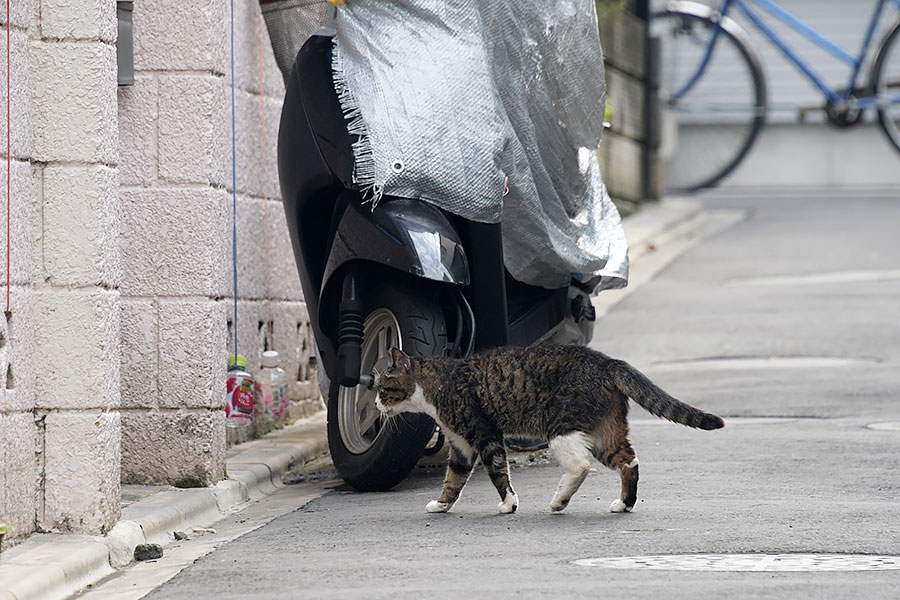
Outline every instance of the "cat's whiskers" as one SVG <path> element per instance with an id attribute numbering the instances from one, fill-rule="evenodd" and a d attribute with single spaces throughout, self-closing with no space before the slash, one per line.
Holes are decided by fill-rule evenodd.
<path id="1" fill-rule="evenodd" d="M 383 414 L 384 425 L 390 433 L 398 433 L 400 425 L 399 424 L 400 412 L 395 414 Z"/>

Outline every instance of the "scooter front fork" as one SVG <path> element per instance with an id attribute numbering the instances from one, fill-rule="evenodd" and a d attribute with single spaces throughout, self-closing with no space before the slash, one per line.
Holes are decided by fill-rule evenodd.
<path id="1" fill-rule="evenodd" d="M 362 282 L 361 277 L 356 271 L 352 270 L 346 274 L 343 283 L 341 301 L 339 305 L 338 340 L 337 358 L 338 362 L 338 382 L 344 387 L 354 387 L 360 383 L 361 358 L 361 346 L 364 334 L 364 321 L 365 317 L 362 299 Z"/>

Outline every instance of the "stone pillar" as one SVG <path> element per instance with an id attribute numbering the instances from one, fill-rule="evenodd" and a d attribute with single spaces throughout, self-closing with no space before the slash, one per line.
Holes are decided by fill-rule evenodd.
<path id="1" fill-rule="evenodd" d="M 37 524 L 40 529 L 82 533 L 103 533 L 115 523 L 120 513 L 119 317 L 118 196 L 118 143 L 116 127 L 116 4 L 105 0 L 41 0 L 32 31 L 29 52 L 34 168 L 41 216 L 38 234 L 42 259 L 33 286 L 33 352 L 37 456 L 42 469 L 42 505 L 37 507 Z"/>

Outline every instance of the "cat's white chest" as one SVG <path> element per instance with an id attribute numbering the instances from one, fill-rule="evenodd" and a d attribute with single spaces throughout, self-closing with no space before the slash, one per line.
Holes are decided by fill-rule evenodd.
<path id="1" fill-rule="evenodd" d="M 441 420 L 433 404 L 427 400 L 421 387 L 417 384 L 415 390 L 408 400 L 413 407 L 419 412 L 423 412 L 433 418 L 442 431 L 446 439 L 461 453 L 468 459 L 474 454 L 474 450 L 463 437 L 451 431 Z"/>

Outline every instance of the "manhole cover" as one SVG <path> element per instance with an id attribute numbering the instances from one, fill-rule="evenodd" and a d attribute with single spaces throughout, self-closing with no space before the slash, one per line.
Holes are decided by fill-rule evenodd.
<path id="1" fill-rule="evenodd" d="M 878 423 L 874 423 L 867 425 L 867 428 L 875 430 L 888 431 L 900 431 L 900 422 L 882 422 Z"/>
<path id="2" fill-rule="evenodd" d="M 638 569 L 692 571 L 764 572 L 780 571 L 787 572 L 836 571 L 900 570 L 900 556 L 886 556 L 855 554 L 688 554 L 684 555 L 660 555 L 582 559 L 573 561 L 574 565 L 615 569 Z"/>

